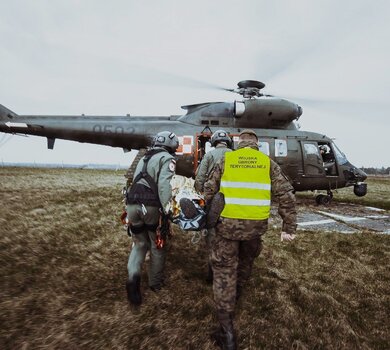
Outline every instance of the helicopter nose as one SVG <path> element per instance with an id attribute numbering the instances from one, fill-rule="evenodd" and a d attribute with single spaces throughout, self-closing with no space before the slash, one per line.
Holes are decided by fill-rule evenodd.
<path id="1" fill-rule="evenodd" d="M 356 167 L 353 167 L 351 170 L 356 181 L 361 182 L 365 181 L 367 177 L 367 174 L 363 171 L 360 169 Z"/>
<path id="2" fill-rule="evenodd" d="M 297 114 L 298 118 L 302 115 L 303 111 L 302 107 L 298 105 L 297 106 L 297 110 L 298 108 Z"/>
<path id="3" fill-rule="evenodd" d="M 360 182 L 364 182 L 366 180 L 367 176 L 367 175 L 365 172 L 358 168 L 354 166 L 350 163 L 348 163 L 349 165 L 349 169 L 344 172 L 348 181 L 350 181 L 355 184 Z"/>
<path id="4" fill-rule="evenodd" d="M 357 168 L 356 170 L 357 172 L 357 176 L 360 180 L 361 181 L 363 182 L 364 181 L 367 179 L 367 174 L 363 171 L 362 170 Z"/>

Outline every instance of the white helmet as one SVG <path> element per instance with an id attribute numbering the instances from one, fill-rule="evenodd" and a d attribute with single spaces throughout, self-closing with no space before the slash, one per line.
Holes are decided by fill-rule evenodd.
<path id="1" fill-rule="evenodd" d="M 168 131 L 164 131 L 157 133 L 153 139 L 153 143 L 152 146 L 155 147 L 162 147 L 166 149 L 171 153 L 174 153 L 178 147 L 179 146 L 179 142 L 178 138 L 175 133 Z"/>

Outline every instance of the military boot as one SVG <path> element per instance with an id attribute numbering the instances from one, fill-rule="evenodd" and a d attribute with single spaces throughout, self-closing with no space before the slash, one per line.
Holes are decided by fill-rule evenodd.
<path id="1" fill-rule="evenodd" d="M 191 219 L 196 217 L 198 213 L 197 209 L 194 203 L 191 199 L 185 198 L 181 198 L 179 202 L 181 210 L 186 218 Z"/>
<path id="2" fill-rule="evenodd" d="M 128 300 L 131 305 L 139 306 L 142 302 L 142 297 L 140 289 L 140 284 L 141 280 L 139 275 L 135 275 L 132 280 L 128 280 L 126 284 L 127 296 Z"/>
<path id="3" fill-rule="evenodd" d="M 232 314 L 222 310 L 218 310 L 217 315 L 220 326 L 218 329 L 211 334 L 211 339 L 223 350 L 236 350 L 237 348 L 236 342 L 236 338 L 233 326 Z"/>

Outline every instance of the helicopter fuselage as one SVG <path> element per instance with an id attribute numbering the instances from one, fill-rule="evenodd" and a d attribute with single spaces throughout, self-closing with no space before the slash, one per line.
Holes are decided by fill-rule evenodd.
<path id="1" fill-rule="evenodd" d="M 222 102 L 205 103 L 182 107 L 188 112 L 181 116 L 140 117 L 128 116 L 20 116 L 0 105 L 0 131 L 9 133 L 34 135 L 46 137 L 48 141 L 48 148 L 54 149 L 55 138 L 64 139 L 123 148 L 125 150 L 146 148 L 151 145 L 152 137 L 160 131 L 167 130 L 174 132 L 178 135 L 181 143 L 177 155 L 177 173 L 186 176 L 194 176 L 197 166 L 210 147 L 209 142 L 212 132 L 224 128 L 236 142 L 239 132 L 246 128 L 252 128 L 258 135 L 260 149 L 278 163 L 289 178 L 296 191 L 317 190 L 330 190 L 359 184 L 367 177 L 362 171 L 350 164 L 331 139 L 322 134 L 298 130 L 294 121 L 298 119 L 302 113 L 301 107 L 289 101 L 275 98 L 259 98 L 230 103 Z M 322 156 L 319 149 L 320 146 L 326 146 L 328 150 L 327 159 Z"/>

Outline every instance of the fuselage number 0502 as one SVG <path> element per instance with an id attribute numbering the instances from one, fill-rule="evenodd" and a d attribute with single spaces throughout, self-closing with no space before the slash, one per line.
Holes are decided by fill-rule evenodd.
<path id="1" fill-rule="evenodd" d="M 111 124 L 99 125 L 101 124 L 97 124 L 93 126 L 93 132 L 100 133 L 105 133 L 130 134 L 134 133 L 134 128 L 132 127 L 126 127 L 126 129 L 122 126 L 115 126 Z"/>

